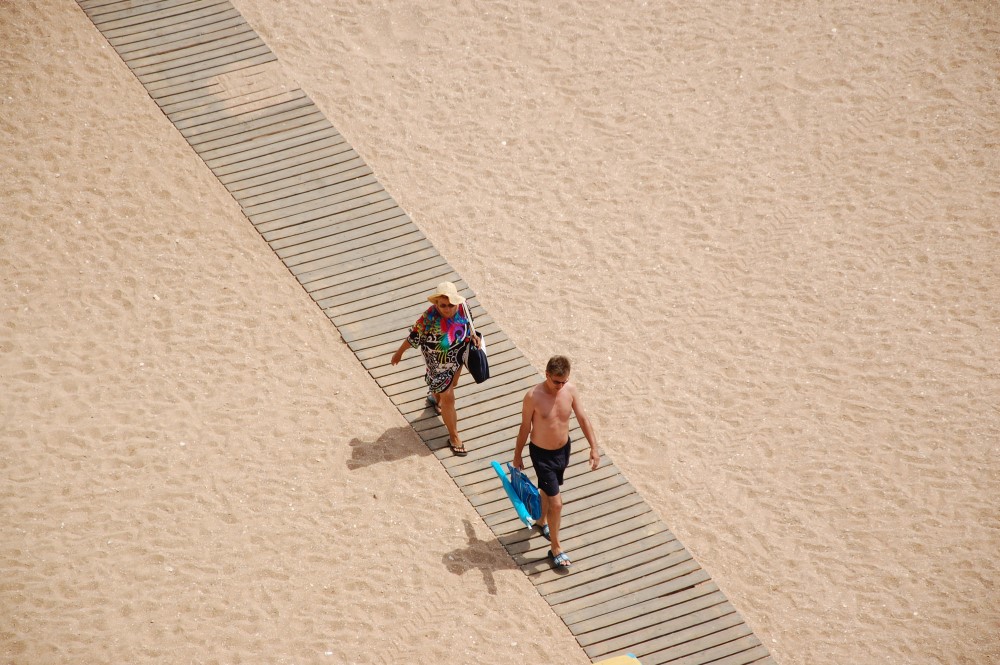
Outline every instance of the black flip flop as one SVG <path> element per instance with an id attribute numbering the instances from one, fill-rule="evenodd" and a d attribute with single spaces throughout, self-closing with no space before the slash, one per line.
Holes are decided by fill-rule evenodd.
<path id="1" fill-rule="evenodd" d="M 449 446 L 453 454 L 453 455 L 461 457 L 467 456 L 468 452 L 465 448 L 463 443 L 461 446 L 455 446 L 449 438 Z"/>

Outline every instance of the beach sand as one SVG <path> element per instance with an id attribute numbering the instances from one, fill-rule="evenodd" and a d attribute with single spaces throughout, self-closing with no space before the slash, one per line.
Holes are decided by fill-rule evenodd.
<path id="1" fill-rule="evenodd" d="M 538 368 L 554 353 L 566 353 L 604 449 L 722 588 L 781 664 L 983 664 L 1000 661 L 997 551 L 1000 547 L 1000 211 L 999 18 L 978 2 L 715 7 L 715 3 L 418 3 L 234 0 L 281 61 L 271 72 L 302 87 L 374 170 L 380 181 L 478 294 L 485 308 Z M 587 663 L 586 656 L 312 302 L 74 2 L 0 3 L 0 308 L 0 663 Z"/>

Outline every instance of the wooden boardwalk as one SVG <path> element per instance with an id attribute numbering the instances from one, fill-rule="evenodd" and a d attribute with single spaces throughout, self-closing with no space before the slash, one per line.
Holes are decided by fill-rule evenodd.
<path id="1" fill-rule="evenodd" d="M 546 558 L 547 542 L 535 531 L 522 528 L 488 462 L 510 460 L 519 421 L 521 396 L 542 378 L 484 310 L 466 284 L 374 178 L 370 169 L 303 92 L 276 74 L 275 56 L 228 0 L 77 0 L 79 4 L 143 84 L 148 93 L 241 206 L 250 221 L 337 328 L 353 352 L 439 460 L 518 565 L 595 661 L 631 651 L 646 665 L 657 663 L 735 665 L 774 662 L 733 606 L 605 455 L 601 469 L 587 473 L 588 447 L 578 445 L 568 470 L 562 541 L 575 560 L 570 573 L 554 570 Z M 481 386 L 468 381 L 457 390 L 463 435 L 471 454 L 462 459 L 449 454 L 445 426 L 426 405 L 422 358 L 415 353 L 393 368 L 388 359 L 426 304 L 425 296 L 442 280 L 453 280 L 468 299 L 478 327 L 488 339 L 492 378 Z M 583 439 L 576 426 L 572 438 Z"/>

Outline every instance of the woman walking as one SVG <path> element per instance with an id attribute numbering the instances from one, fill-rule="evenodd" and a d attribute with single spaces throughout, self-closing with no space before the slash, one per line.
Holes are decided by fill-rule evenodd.
<path id="1" fill-rule="evenodd" d="M 457 430 L 457 415 L 454 391 L 461 373 L 466 343 L 472 343 L 479 348 L 480 340 L 476 335 L 472 335 L 468 312 L 462 305 L 465 301 L 452 282 L 442 282 L 427 299 L 433 304 L 416 322 L 391 359 L 391 365 L 398 365 L 407 347 L 420 348 L 426 367 L 425 380 L 429 388 L 427 400 L 442 418 L 449 434 L 449 445 L 454 455 L 465 456 L 467 452 Z"/>

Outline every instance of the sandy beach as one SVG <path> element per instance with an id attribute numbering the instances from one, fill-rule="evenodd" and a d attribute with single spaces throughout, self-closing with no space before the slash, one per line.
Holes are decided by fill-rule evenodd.
<path id="1" fill-rule="evenodd" d="M 280 60 L 268 74 L 295 83 L 314 100 L 537 368 L 553 353 L 566 353 L 605 450 L 719 585 L 781 665 L 1000 663 L 1000 409 L 1000 19 L 989 3 L 805 3 L 769 5 L 661 2 L 457 3 L 233 0 Z M 34 3 L 0 2 L 0 469 L 0 663 L 588 663 L 588 658 L 314 304 L 74 1 L 42 0 Z"/>

